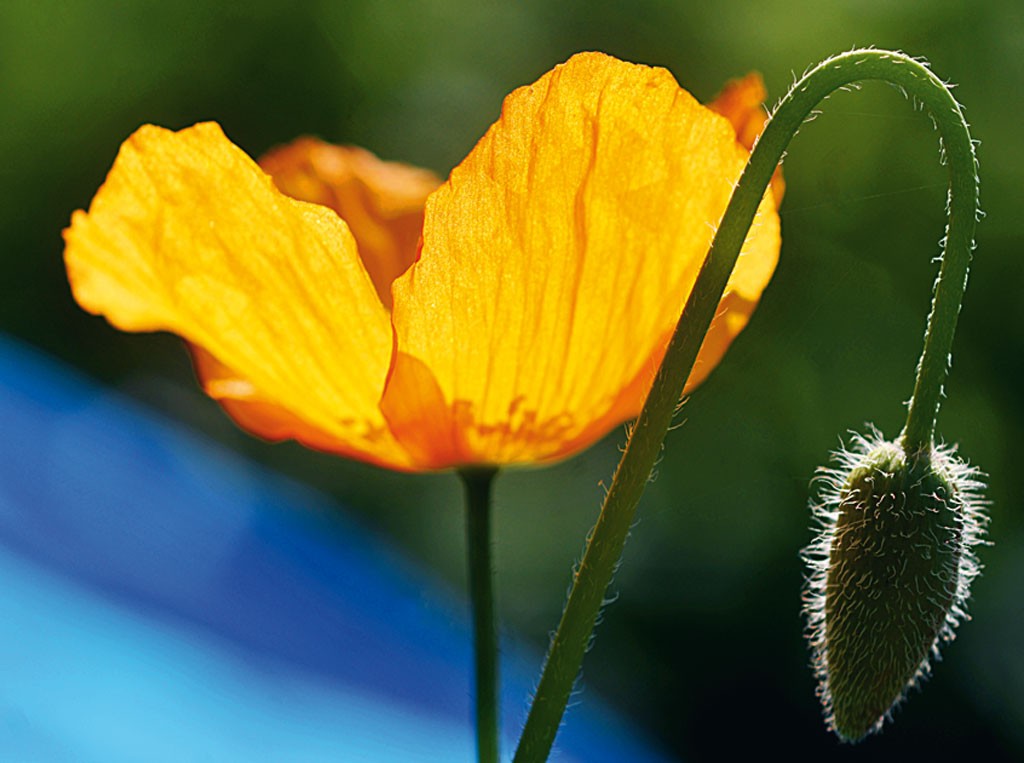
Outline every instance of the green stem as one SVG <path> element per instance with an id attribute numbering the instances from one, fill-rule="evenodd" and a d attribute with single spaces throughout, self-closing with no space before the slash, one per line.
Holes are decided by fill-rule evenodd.
<path id="1" fill-rule="evenodd" d="M 552 640 L 544 668 L 514 759 L 518 763 L 534 763 L 546 760 L 558 729 L 607 588 L 622 551 L 642 493 L 660 450 L 671 419 L 768 183 L 789 142 L 815 106 L 833 91 L 860 80 L 880 79 L 895 84 L 927 107 L 937 125 L 950 171 L 949 223 L 941 268 L 904 435 L 904 446 L 912 450 L 930 446 L 953 334 L 966 280 L 977 213 L 977 179 L 973 145 L 961 110 L 945 85 L 920 63 L 900 53 L 858 49 L 824 61 L 798 81 L 777 108 L 757 144 L 733 194 L 643 408 L 633 428 L 573 584 L 559 627 Z"/>
<path id="2" fill-rule="evenodd" d="M 475 717 L 478 763 L 497 763 L 499 756 L 498 693 L 498 640 L 494 602 L 491 530 L 491 489 L 496 470 L 489 468 L 477 468 L 458 471 L 465 488 L 467 515 L 468 574 L 474 636 L 475 678 Z"/>

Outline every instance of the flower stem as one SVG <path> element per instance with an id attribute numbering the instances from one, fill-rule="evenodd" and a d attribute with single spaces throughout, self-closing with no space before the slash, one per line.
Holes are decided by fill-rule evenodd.
<path id="1" fill-rule="evenodd" d="M 491 531 L 491 487 L 497 470 L 489 468 L 461 469 L 459 475 L 463 482 L 466 496 L 467 524 L 468 576 L 474 635 L 475 681 L 475 717 L 478 763 L 497 763 L 499 758 L 498 693 L 498 641 L 494 601 Z"/>
<path id="2" fill-rule="evenodd" d="M 578 570 L 558 629 L 552 640 L 538 687 L 514 759 L 518 763 L 535 763 L 546 760 L 560 724 L 610 579 L 617 565 L 640 498 L 701 345 L 717 309 L 758 206 L 782 154 L 813 108 L 833 91 L 860 80 L 876 79 L 891 82 L 928 108 L 937 127 L 950 171 L 949 221 L 943 258 L 903 440 L 908 451 L 930 447 L 955 324 L 966 281 L 977 214 L 977 179 L 973 143 L 959 106 L 944 84 L 926 66 L 901 53 L 875 50 L 855 50 L 826 60 L 807 73 L 781 101 L 758 142 L 732 196 L 639 417 L 635 423 Z"/>

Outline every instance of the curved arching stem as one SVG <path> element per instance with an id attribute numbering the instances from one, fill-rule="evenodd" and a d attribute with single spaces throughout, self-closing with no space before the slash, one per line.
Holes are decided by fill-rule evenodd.
<path id="1" fill-rule="evenodd" d="M 704 313 L 712 315 L 717 301 L 704 305 L 705 300 L 719 300 L 765 187 L 793 136 L 812 110 L 833 91 L 858 81 L 877 79 L 893 84 L 928 108 L 940 135 L 942 152 L 950 170 L 949 217 L 942 260 L 913 393 L 902 438 L 908 453 L 931 447 L 938 410 L 974 244 L 974 231 L 978 213 L 978 183 L 974 147 L 962 110 L 948 88 L 925 65 L 905 55 L 887 51 L 857 50 L 826 60 L 805 75 L 782 100 L 756 146 L 727 211 L 704 266 L 709 273 L 701 310 L 693 313 L 696 330 L 705 331 Z M 676 333 L 687 321 L 685 311 Z"/>
<path id="2" fill-rule="evenodd" d="M 912 453 L 930 448 L 953 338 L 967 277 L 978 211 L 977 174 L 973 143 L 961 109 L 947 87 L 923 64 L 901 53 L 877 50 L 856 50 L 825 60 L 802 77 L 779 104 L 759 140 L 733 194 L 644 405 L 634 427 L 578 569 L 558 628 L 554 636 L 514 760 L 518 763 L 535 763 L 547 759 L 567 704 L 608 585 L 620 557 L 641 496 L 704 337 L 709 328 L 763 194 L 789 142 L 817 104 L 834 91 L 857 81 L 887 80 L 924 105 L 935 121 L 950 174 L 948 221 L 944 250 L 913 394 L 902 438 L 905 451 Z"/>

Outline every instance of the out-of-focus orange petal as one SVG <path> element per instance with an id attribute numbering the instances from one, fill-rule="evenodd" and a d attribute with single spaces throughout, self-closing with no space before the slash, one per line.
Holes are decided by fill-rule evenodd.
<path id="1" fill-rule="evenodd" d="M 506 98 L 501 117 L 449 179 L 428 201 L 420 260 L 394 283 L 393 319 L 399 352 L 381 406 L 399 440 L 416 439 L 415 459 L 434 468 L 463 464 L 534 462 L 563 457 L 591 443 L 617 423 L 636 415 L 747 156 L 727 121 L 698 104 L 666 71 L 628 64 L 600 54 L 582 54 Z M 730 284 L 730 291 L 753 304 L 776 266 L 779 244 L 778 217 L 767 193 Z M 714 346 L 702 354 L 689 385 L 709 371 L 749 314 L 745 305 L 737 317 L 728 298 L 713 330 Z"/>
<path id="2" fill-rule="evenodd" d="M 735 129 L 737 141 L 749 152 L 763 130 L 769 116 L 763 105 L 767 95 L 763 80 L 759 73 L 752 72 L 743 77 L 727 82 L 714 101 L 708 104 L 709 108 L 729 119 Z M 771 182 L 776 205 L 780 205 L 784 196 L 785 184 L 781 167 L 777 167 Z"/>
<path id="3" fill-rule="evenodd" d="M 382 302 L 390 309 L 392 281 L 413 263 L 421 231 L 425 199 L 442 182 L 431 172 L 405 164 L 383 161 L 368 151 L 357 147 L 332 145 L 313 138 L 302 138 L 271 151 L 260 159 L 260 166 L 273 177 L 275 183 L 282 192 L 294 198 L 330 207 L 347 223 L 357 243 L 360 255 Z"/>
<path id="4" fill-rule="evenodd" d="M 231 411 L 245 409 L 241 424 L 269 438 L 298 437 L 317 447 L 396 468 L 409 468 L 406 454 L 392 438 L 377 405 L 390 362 L 393 338 L 388 317 L 362 264 L 348 228 L 333 211 L 286 197 L 242 151 L 229 142 L 216 124 L 202 124 L 176 133 L 152 126 L 142 127 L 124 144 L 107 179 L 87 212 L 77 211 L 66 234 L 65 260 L 75 297 L 84 308 L 129 331 L 170 330 L 201 348 L 198 364 L 208 389 Z"/>

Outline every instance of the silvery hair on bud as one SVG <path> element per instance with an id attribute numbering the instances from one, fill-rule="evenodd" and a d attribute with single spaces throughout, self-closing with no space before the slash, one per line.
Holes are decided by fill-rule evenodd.
<path id="1" fill-rule="evenodd" d="M 906 454 L 899 442 L 886 442 L 873 427 L 867 437 L 854 434 L 850 446 L 833 454 L 834 467 L 819 469 L 820 502 L 811 506 L 817 535 L 801 555 L 810 569 L 803 597 L 803 610 L 826 723 L 843 741 L 854 742 L 880 729 L 892 710 L 930 671 L 929 657 L 938 657 L 940 644 L 953 639 L 955 626 L 964 619 L 970 584 L 981 570 L 973 548 L 981 542 L 985 523 L 982 474 L 958 458 L 953 447 L 940 446 L 922 454 Z"/>

